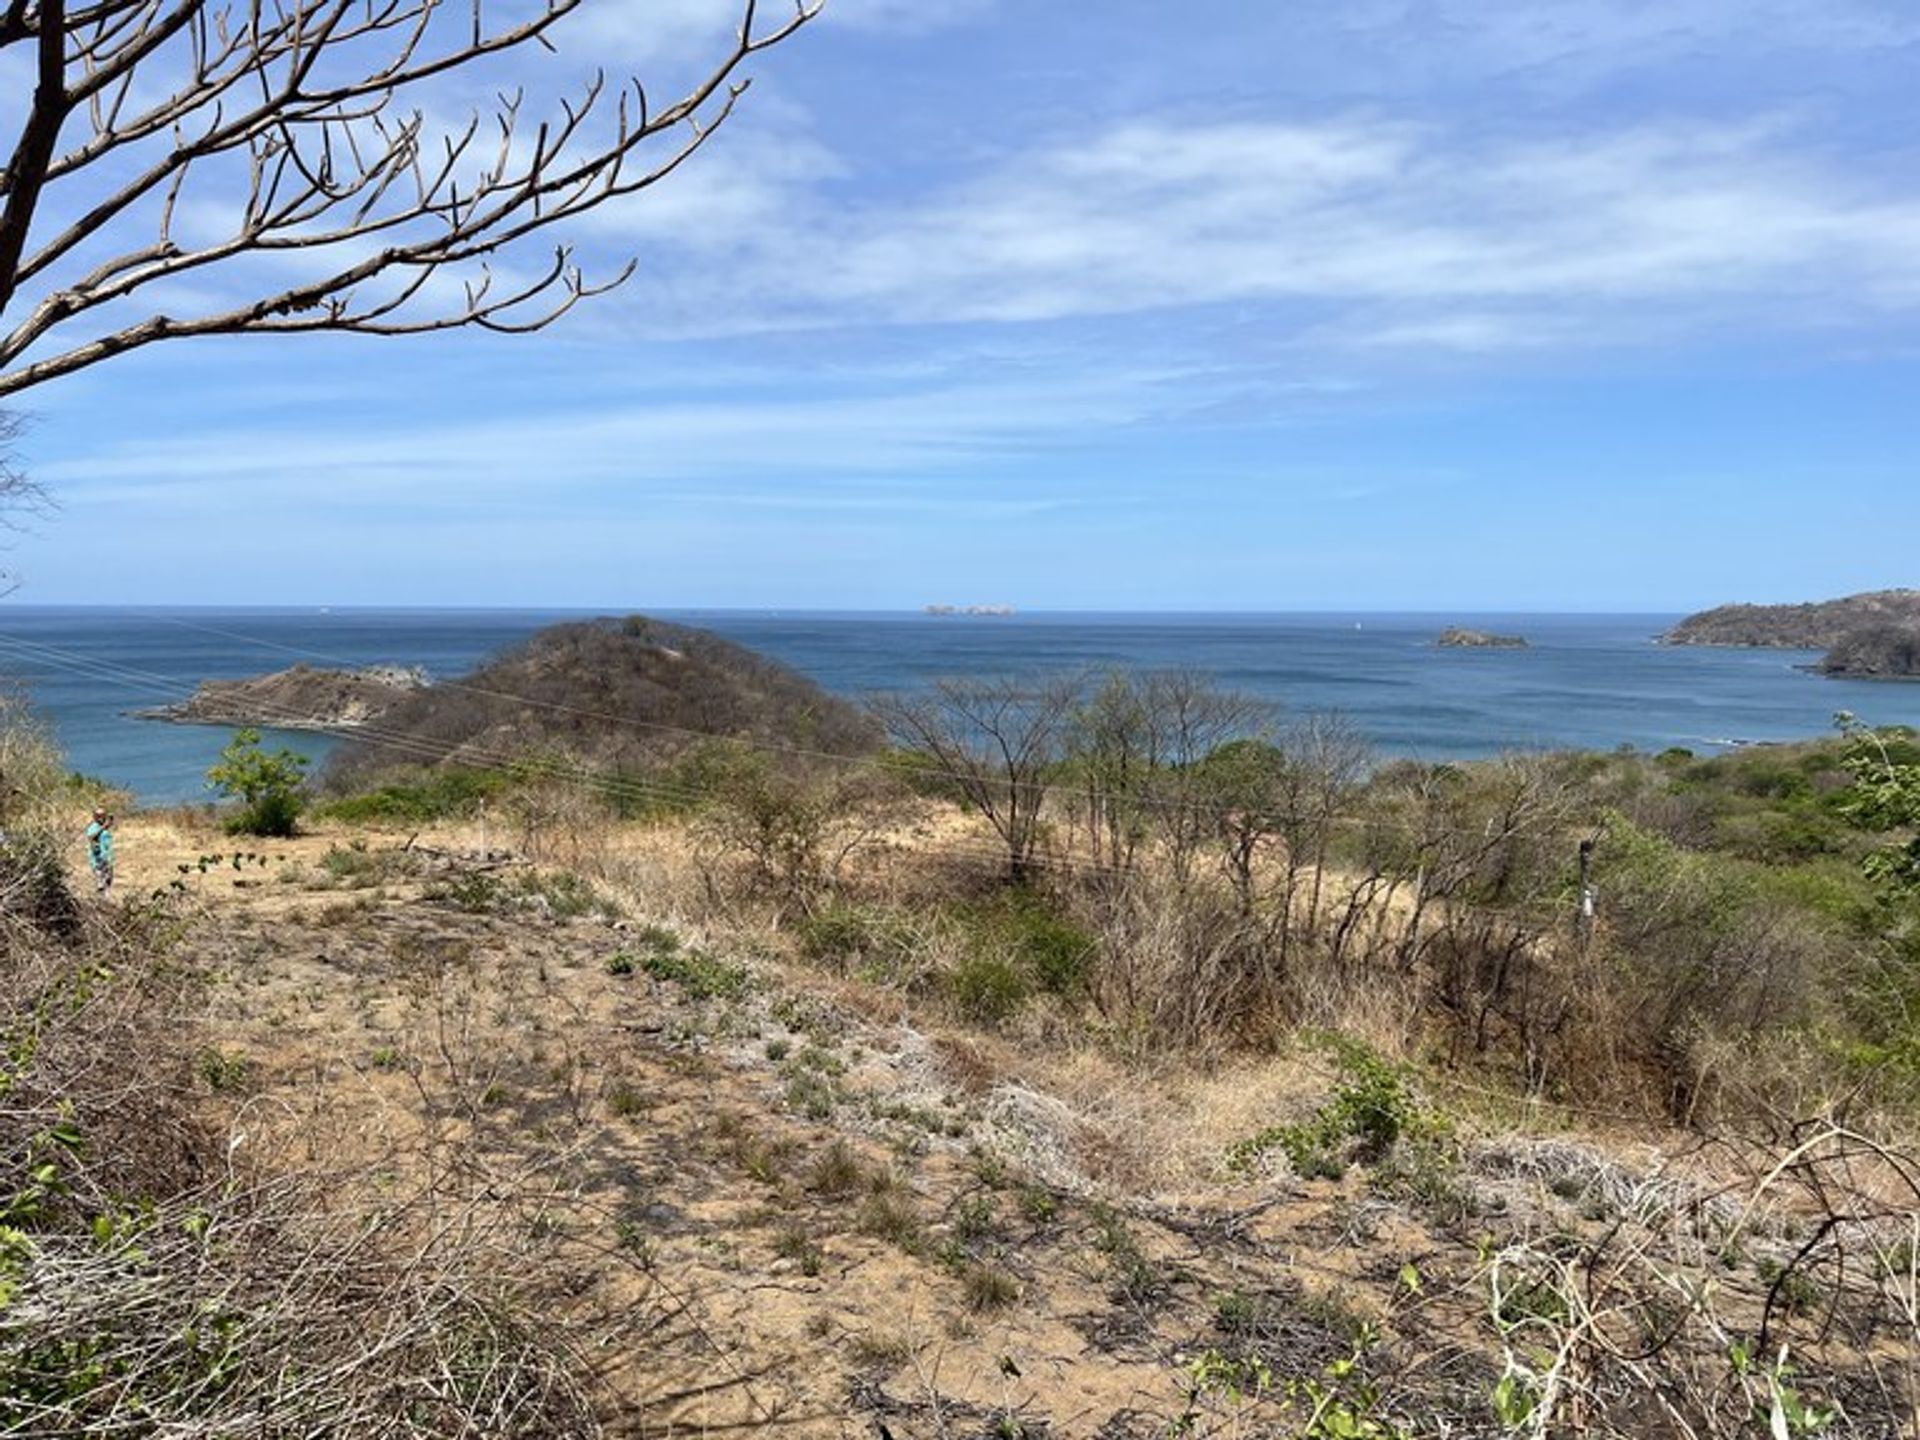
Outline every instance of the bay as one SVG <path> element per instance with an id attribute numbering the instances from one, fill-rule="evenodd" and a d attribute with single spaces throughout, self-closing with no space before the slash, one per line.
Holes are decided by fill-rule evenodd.
<path id="1" fill-rule="evenodd" d="M 991 617 L 659 609 L 647 613 L 708 628 L 788 663 L 832 691 L 849 696 L 923 685 L 935 677 L 1059 671 L 1083 667 L 1192 668 L 1295 712 L 1337 710 L 1348 716 L 1386 754 L 1465 760 L 1513 748 L 1716 748 L 1829 734 L 1836 710 L 1853 710 L 1870 722 L 1920 725 L 1920 685 L 1830 680 L 1797 669 L 1815 657 L 1801 652 L 1661 647 L 1652 638 L 1680 617 L 1671 615 L 1275 614 L 1025 614 Z M 21 689 L 51 725 L 73 769 L 106 778 L 149 806 L 207 799 L 203 776 L 231 732 L 134 720 L 128 712 L 184 699 L 204 678 L 242 678 L 305 660 L 318 665 L 421 664 L 437 679 L 450 679 L 545 626 L 593 611 L 513 610 L 36 607 L 9 603 L 0 608 L 0 675 Z M 1526 636 L 1526 650 L 1438 649 L 1433 639 L 1451 624 Z M 319 761 L 333 744 L 327 736 L 270 735 Z"/>

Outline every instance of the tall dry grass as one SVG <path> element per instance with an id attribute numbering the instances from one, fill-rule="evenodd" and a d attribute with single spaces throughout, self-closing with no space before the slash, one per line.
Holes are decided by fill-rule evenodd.
<path id="1" fill-rule="evenodd" d="M 179 948 L 174 915 L 153 903 L 72 903 L 8 910 L 0 920 L 0 1433 L 26 1435 L 412 1436 L 509 1435 L 568 1437 L 598 1433 L 582 1366 L 551 1322 L 533 1318 L 539 1258 L 477 1212 L 425 1191 L 369 1203 L 352 1176 L 289 1166 L 285 1154 L 256 1154 L 256 1128 L 225 1102 L 235 1071 L 203 1024 L 199 980 Z M 55 891 L 66 883 L 57 866 L 42 878 Z"/>

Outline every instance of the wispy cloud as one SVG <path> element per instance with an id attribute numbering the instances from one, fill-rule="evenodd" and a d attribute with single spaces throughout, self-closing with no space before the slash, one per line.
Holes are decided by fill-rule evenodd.
<path id="1" fill-rule="evenodd" d="M 726 332 L 797 324 L 1027 322 L 1249 302 L 1368 308 L 1364 339 L 1487 346 L 1528 337 L 1502 313 L 1517 306 L 1565 336 L 1575 329 L 1609 336 L 1640 307 L 1671 323 L 1719 324 L 1765 304 L 1777 325 L 1903 310 L 1920 298 L 1920 199 L 1911 186 L 1804 148 L 1782 122 L 1719 127 L 1679 121 L 1514 139 L 1366 116 L 1327 122 L 1195 123 L 1161 115 L 1057 139 L 960 181 L 918 193 L 828 201 L 815 186 L 838 167 L 808 142 L 759 143 L 713 159 L 702 182 L 722 212 L 782 219 L 745 233 L 681 235 L 666 211 L 654 233 L 670 288 L 644 294 L 682 307 L 671 323 Z M 718 248 L 726 263 L 709 272 L 702 262 Z"/>
<path id="2" fill-rule="evenodd" d="M 926 503 L 925 493 L 891 489 L 883 482 L 969 470 L 1073 437 L 1107 433 L 1158 416 L 1177 403 L 1182 375 L 1123 366 L 1073 375 L 916 376 L 890 386 L 871 375 L 858 390 L 771 386 L 765 373 L 751 387 L 733 378 L 734 394 L 705 400 L 648 395 L 622 403 L 603 395 L 584 405 L 527 406 L 493 420 L 426 422 L 407 412 L 386 420 L 359 411 L 352 427 L 304 416 L 283 423 L 203 421 L 167 436 L 106 444 L 41 466 L 38 473 L 78 507 L 143 505 L 232 507 L 239 495 L 251 506 L 305 502 L 327 508 L 381 502 L 402 493 L 413 504 L 544 506 L 568 497 L 640 502 L 854 510 L 904 509 Z"/>

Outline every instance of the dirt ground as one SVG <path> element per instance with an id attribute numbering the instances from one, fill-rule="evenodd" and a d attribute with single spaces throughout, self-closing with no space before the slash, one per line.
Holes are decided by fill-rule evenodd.
<path id="1" fill-rule="evenodd" d="M 185 950 L 208 968 L 206 1088 L 252 1154 L 338 1176 L 342 1205 L 431 1190 L 493 1244 L 540 1261 L 554 1314 L 598 1376 L 609 1433 L 657 1436 L 767 1429 L 793 1436 L 1296 1434 L 1508 1434 L 1491 1399 L 1512 1361 L 1511 1330 L 1493 1324 L 1501 1257 L 1612 1243 L 1634 1203 L 1699 1182 L 1658 1161 L 1662 1137 L 1582 1134 L 1562 1121 L 1532 1134 L 1460 1138 L 1466 1162 L 1302 1179 L 1281 1163 L 1231 1170 L 1229 1144 L 1325 1101 L 1326 1067 L 1302 1054 L 1143 1071 L 1064 1040 L 1037 1047 L 911 1015 L 887 990 L 828 975 L 566 875 L 478 857 L 472 830 L 387 835 L 325 827 L 291 841 L 235 841 L 191 815 L 128 818 L 121 826 L 116 903 L 161 896 L 185 919 Z M 1765 1303 L 1764 1265 L 1717 1274 L 1733 1312 Z M 1688 1434 L 1650 1402 L 1642 1434 Z"/>

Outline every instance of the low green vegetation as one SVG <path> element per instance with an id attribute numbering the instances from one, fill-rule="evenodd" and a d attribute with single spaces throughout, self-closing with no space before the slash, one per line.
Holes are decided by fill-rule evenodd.
<path id="1" fill-rule="evenodd" d="M 738 1000 L 751 987 L 751 975 L 745 968 L 717 958 L 701 950 L 685 946 L 674 931 L 650 925 L 637 934 L 634 948 L 618 952 L 605 963 L 608 973 L 618 976 L 633 973 L 636 968 L 653 979 L 674 984 L 691 1000 Z"/>
<path id="2" fill-rule="evenodd" d="M 271 753 L 263 749 L 259 731 L 245 727 L 236 732 L 206 776 L 208 787 L 240 804 L 225 822 L 229 833 L 271 837 L 288 837 L 295 833 L 296 823 L 307 802 L 304 779 L 309 758 L 284 747 Z"/>
<path id="3" fill-rule="evenodd" d="M 435 966 L 404 966 L 439 1050 L 388 1021 L 355 1044 L 361 1083 L 409 1095 L 459 1071 L 464 1125 L 561 1138 L 574 1165 L 609 1134 L 648 1145 L 603 1173 L 623 1189 L 591 1223 L 597 1247 L 680 1282 L 690 1244 L 737 1271 L 771 1267 L 791 1297 L 830 1296 L 800 1335 L 844 1329 L 849 1265 L 921 1266 L 942 1294 L 949 1341 L 969 1345 L 1069 1290 L 1091 1354 L 1159 1357 L 1165 1390 L 1154 1433 L 1391 1437 L 1449 1430 L 1634 1434 L 1656 1398 L 1695 1434 L 1868 1432 L 1892 1406 L 1893 1353 L 1912 1342 L 1911 1212 L 1881 1162 L 1920 1114 L 1920 749 L 1909 734 L 1867 731 L 1726 755 L 1521 755 L 1478 764 L 1373 763 L 1331 722 L 1279 726 L 1175 682 L 1106 685 L 1058 718 L 1012 863 L 945 812 L 759 757 L 699 801 L 670 902 L 605 863 L 428 870 L 345 836 L 299 873 L 309 887 L 355 889 L 353 915 L 405 916 L 413 956 L 454 932 L 534 935 L 499 992 L 427 990 Z M 292 1185 L 283 1212 L 236 1205 L 229 1164 L 189 1118 L 266 1108 L 279 1052 L 258 1033 L 167 1028 L 193 971 L 167 964 L 172 894 L 103 928 L 73 897 L 9 915 L 0 1057 L 0 1429 L 82 1434 L 117 1422 L 122 1399 L 179 1433 L 211 1433 L 289 1402 L 275 1378 L 310 1373 L 309 1336 L 326 1337 L 328 1374 L 379 1373 L 400 1410 L 353 1392 L 366 1433 L 584 1433 L 564 1371 L 506 1282 L 411 1292 L 356 1226 L 354 1283 L 330 1287 L 325 1238 L 304 1231 L 327 1197 Z M 1719 1132 L 1778 1124 L 1792 1205 L 1719 1206 L 1668 1174 L 1649 1180 L 1535 1133 L 1494 1157 L 1453 1087 L 1557 1123 L 1588 1108 Z M 1224 1157 L 1233 1207 L 1130 1201 L 1126 1177 L 1155 1174 L 1119 1104 L 1101 1114 L 1049 1067 L 1085 1065 L 1162 1102 L 1148 1077 L 1216 1084 L 1221 1064 L 1318 1088 L 1197 1148 Z M 526 799 L 527 771 L 424 777 L 365 796 L 365 818 L 449 818 L 483 798 Z M 999 1356 L 1009 1386 L 991 1433 L 1045 1434 L 1044 1393 L 1017 1386 L 1027 1354 Z M 538 1060 L 474 1066 L 453 1036 L 522 1022 Z M 915 1353 L 880 1312 L 871 1339 L 845 1336 L 847 1363 L 883 1371 Z M 626 800 L 598 789 L 552 823 L 592 838 Z M 519 1007 L 582 984 L 590 1028 Z M 63 871 L 21 841 L 6 851 L 10 887 L 40 866 L 56 899 Z M 526 1425 L 502 1395 L 533 1371 L 555 1377 Z M 781 954 L 833 973 L 762 995 Z M 265 868 L 244 850 L 183 865 L 182 877 Z M 405 1343 L 361 1353 L 369 1304 Z M 866 1048 L 904 1015 L 926 1047 Z M 582 1224 L 558 1205 L 537 1220 L 542 1243 Z M 617 1013 L 619 1037 L 603 1055 L 577 1037 Z M 1111 1191 L 1054 1181 L 1049 1165 L 1082 1167 Z M 876 1091 L 888 1069 L 940 1095 Z M 1263 1171 L 1280 1160 L 1314 1185 L 1272 1185 Z M 422 1396 L 410 1377 L 479 1376 Z M 718 1219 L 685 1206 L 684 1170 Z M 290 1410 L 290 1428 L 326 1427 L 325 1414 Z M 395 1203 L 392 1240 L 418 1234 Z"/>
<path id="4" fill-rule="evenodd" d="M 505 769 L 448 768 L 424 770 L 412 775 L 394 775 L 362 791 L 329 799 L 318 811 L 324 817 L 350 824 L 424 824 L 473 817 L 481 803 L 504 794 L 516 782 L 513 773 Z"/>
<path id="5" fill-rule="evenodd" d="M 459 871 L 428 886 L 426 897 L 475 914 L 532 915 L 563 922 L 591 916 L 607 920 L 617 920 L 622 913 L 619 904 L 603 894 L 588 880 L 572 871 L 526 868 L 504 873 L 485 870 Z"/>
<path id="6" fill-rule="evenodd" d="M 1332 1031 L 1385 1000 L 1420 1016 L 1419 1049 L 1449 1066 L 1470 1066 L 1539 1098 L 1599 1101 L 1691 1124 L 1715 1116 L 1820 1109 L 1844 1096 L 1910 1113 L 1920 1097 L 1920 800 L 1920 743 L 1902 731 L 1871 731 L 1849 720 L 1835 737 L 1700 757 L 1688 751 L 1518 754 L 1470 764 L 1377 763 L 1339 722 L 1312 717 L 1286 727 L 1189 677 L 1098 677 L 1075 688 L 949 687 L 932 700 L 892 706 L 896 734 L 1004 843 L 1021 883 L 906 911 L 843 886 L 800 925 L 805 955 L 945 999 L 963 1019 L 1003 1027 L 1047 994 L 1127 1049 L 1287 1043 L 1304 1015 Z"/>
<path id="7" fill-rule="evenodd" d="M 1301 1178 L 1341 1178 L 1349 1160 L 1381 1162 L 1400 1144 L 1445 1145 L 1451 1130 L 1443 1116 L 1421 1102 L 1414 1089 L 1412 1067 L 1387 1061 L 1362 1043 L 1337 1034 L 1319 1038 L 1319 1047 L 1336 1067 L 1330 1100 L 1307 1120 L 1271 1127 L 1235 1145 L 1228 1154 L 1229 1168 L 1246 1172 L 1270 1151 L 1278 1149 Z"/>
<path id="8" fill-rule="evenodd" d="M 804 958 L 990 1027 L 1070 1023 L 1124 1051 L 1286 1045 L 1304 1026 L 1338 1032 L 1381 1003 L 1419 1018 L 1408 1044 L 1423 1056 L 1545 1100 L 1588 1099 L 1690 1125 L 1716 1115 L 1814 1109 L 1843 1097 L 1905 1111 L 1920 1104 L 1920 900 L 1915 897 L 1914 737 L 1852 725 L 1836 737 L 1722 753 L 1519 754 L 1467 765 L 1378 760 L 1349 728 L 1324 716 L 1290 722 L 1191 673 L 945 683 L 924 697 L 888 697 L 874 707 L 894 747 L 862 763 L 820 764 L 735 736 L 561 774 L 533 766 L 375 776 L 371 790 L 330 801 L 330 816 L 420 823 L 468 814 L 485 798 L 531 844 L 628 815 L 683 815 L 709 897 L 759 909 Z M 468 908 L 593 913 L 595 897 L 540 880 L 460 879 L 447 897 Z M 643 625 L 570 632 L 561 649 L 657 668 L 665 632 Z M 977 838 L 904 846 L 889 830 L 952 803 L 974 813 Z M 632 956 L 696 991 L 716 983 L 685 958 L 639 945 Z"/>

